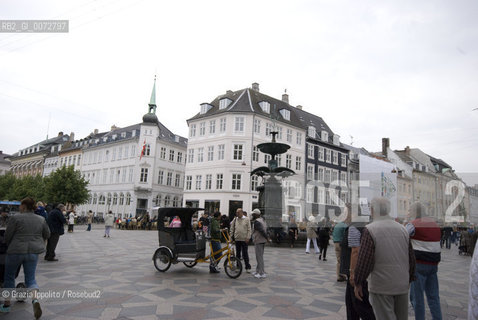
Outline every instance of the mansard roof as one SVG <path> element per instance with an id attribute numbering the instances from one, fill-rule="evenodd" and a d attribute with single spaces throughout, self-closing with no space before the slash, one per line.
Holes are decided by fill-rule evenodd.
<path id="1" fill-rule="evenodd" d="M 315 115 L 295 107 L 284 101 L 272 97 L 250 88 L 246 88 L 236 91 L 229 91 L 222 95 L 216 97 L 213 101 L 208 104 L 212 107 L 208 111 L 202 114 L 198 113 L 186 121 L 190 121 L 228 113 L 253 113 L 261 115 L 268 118 L 274 119 L 281 123 L 288 124 L 306 130 L 310 126 L 314 126 L 319 133 L 322 130 L 328 131 L 330 139 L 332 140 L 333 132 L 321 117 Z M 221 110 L 219 108 L 220 101 L 226 97 L 232 101 L 229 106 Z M 259 103 L 264 101 L 270 103 L 270 113 L 264 112 Z M 290 120 L 286 120 L 279 111 L 283 109 L 290 111 Z"/>

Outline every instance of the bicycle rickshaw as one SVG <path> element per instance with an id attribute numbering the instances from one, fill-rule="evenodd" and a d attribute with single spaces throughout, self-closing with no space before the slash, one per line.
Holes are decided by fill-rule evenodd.
<path id="1" fill-rule="evenodd" d="M 210 254 L 206 255 L 206 242 L 207 234 L 201 229 L 194 231 L 192 225 L 192 218 L 194 214 L 204 209 L 194 208 L 173 208 L 160 208 L 158 211 L 158 227 L 159 247 L 155 252 L 152 259 L 155 267 L 158 271 L 163 272 L 167 271 L 172 264 L 177 264 L 181 262 L 187 267 L 192 268 L 198 263 L 209 263 L 216 265 L 224 257 L 224 269 L 227 275 L 231 278 L 236 278 L 240 276 L 242 272 L 242 262 L 235 256 L 234 247 L 227 231 L 221 232 L 226 240 L 226 245 L 219 251 L 213 252 L 211 243 L 209 242 Z M 169 227 L 169 223 L 176 215 L 181 221 L 181 227 Z M 213 258 L 216 254 L 221 254 L 218 259 Z"/>

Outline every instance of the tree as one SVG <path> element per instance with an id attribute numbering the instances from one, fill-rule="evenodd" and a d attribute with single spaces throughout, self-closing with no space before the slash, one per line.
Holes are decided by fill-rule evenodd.
<path id="1" fill-rule="evenodd" d="M 15 200 L 15 199 L 10 198 L 11 189 L 12 190 L 16 180 L 16 177 L 11 173 L 7 173 L 7 174 L 0 176 L 0 200 Z"/>
<path id="2" fill-rule="evenodd" d="M 75 205 L 83 204 L 88 201 L 89 196 L 87 187 L 88 183 L 82 176 L 80 172 L 74 170 L 73 166 L 68 167 L 64 166 L 55 171 L 49 176 L 45 178 L 45 199 L 50 203 L 59 203 Z"/>
<path id="3" fill-rule="evenodd" d="M 20 178 L 16 178 L 14 183 L 9 193 L 9 198 L 12 200 L 19 200 L 23 199 L 27 197 L 31 197 L 36 200 L 43 200 L 44 194 L 44 180 L 40 174 L 35 176 L 25 176 Z"/>

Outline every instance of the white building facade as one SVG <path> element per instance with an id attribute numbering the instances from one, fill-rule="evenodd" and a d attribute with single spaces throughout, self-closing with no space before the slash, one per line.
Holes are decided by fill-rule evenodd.
<path id="1" fill-rule="evenodd" d="M 217 211 L 232 217 L 238 207 L 250 212 L 258 206 L 258 193 L 256 189 L 261 183 L 261 178 L 249 174 L 254 169 L 268 164 L 269 156 L 256 149 L 258 144 L 271 141 L 270 131 L 278 131 L 277 142 L 289 144 L 291 149 L 278 157 L 278 165 L 294 170 L 297 174 L 283 180 L 283 196 L 285 204 L 285 214 L 293 210 L 298 217 L 304 217 L 304 199 L 303 194 L 305 155 L 305 131 L 296 117 L 292 107 L 287 102 L 275 99 L 260 93 L 257 83 L 253 87 L 233 92 L 229 91 L 224 95 L 218 97 L 210 103 L 202 103 L 200 113 L 188 120 L 189 132 L 185 179 L 184 202 L 186 206 L 200 207 L 211 213 Z"/>
<path id="2" fill-rule="evenodd" d="M 181 206 L 182 201 L 187 140 L 170 132 L 163 124 L 158 121 L 156 114 L 155 89 L 153 89 L 148 113 L 143 116 L 143 122 L 124 128 L 114 128 L 109 132 L 89 142 L 83 151 L 82 159 L 81 172 L 89 182 L 90 199 L 88 203 L 78 207 L 78 213 L 83 214 L 91 210 L 98 216 L 103 216 L 110 209 L 116 217 L 139 216 L 146 214 L 154 215 L 153 207 L 159 206 L 163 207 Z"/>

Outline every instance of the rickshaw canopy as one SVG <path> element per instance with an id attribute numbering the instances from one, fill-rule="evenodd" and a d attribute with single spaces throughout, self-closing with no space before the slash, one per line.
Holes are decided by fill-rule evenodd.
<path id="1" fill-rule="evenodd" d="M 199 208 L 188 208 L 170 207 L 165 208 L 159 208 L 158 213 L 158 230 L 165 230 L 164 223 L 162 223 L 166 217 L 173 218 L 171 217 L 177 216 L 180 218 L 183 228 L 192 229 L 191 222 L 192 216 L 197 212 L 205 209 Z"/>

